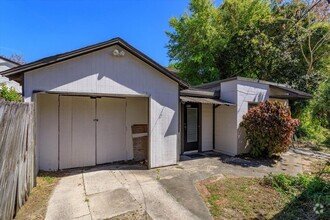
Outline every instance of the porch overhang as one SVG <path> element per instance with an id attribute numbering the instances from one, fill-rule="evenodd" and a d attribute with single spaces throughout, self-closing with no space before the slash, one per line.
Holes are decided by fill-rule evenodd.
<path id="1" fill-rule="evenodd" d="M 187 102 L 196 103 L 209 104 L 222 105 L 231 106 L 235 106 L 235 104 L 227 102 L 217 99 L 209 98 L 197 97 L 181 96 L 180 95 L 180 100 L 185 103 Z"/>

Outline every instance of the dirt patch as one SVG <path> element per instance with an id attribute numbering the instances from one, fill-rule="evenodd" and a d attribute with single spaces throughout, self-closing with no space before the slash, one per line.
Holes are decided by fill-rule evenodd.
<path id="1" fill-rule="evenodd" d="M 205 192 L 205 188 L 201 191 L 201 194 L 209 208 L 211 213 L 215 219 L 269 219 L 276 215 L 281 210 L 285 207 L 286 199 L 279 192 L 272 188 L 261 184 L 261 179 L 255 178 L 231 177 L 229 178 L 224 178 L 215 182 L 208 183 L 206 182 L 203 184 L 206 188 L 208 192 Z"/>
<path id="2" fill-rule="evenodd" d="M 67 175 L 62 172 L 46 172 L 40 171 L 37 177 L 37 187 L 33 188 L 27 201 L 20 209 L 14 219 L 21 220 L 26 220 L 45 219 L 47 209 L 48 201 L 55 187 L 62 176 Z"/>
<path id="3" fill-rule="evenodd" d="M 206 199 L 211 195 L 207 188 L 207 185 L 214 183 L 220 180 L 225 178 L 225 176 L 221 174 L 219 174 L 198 182 L 195 184 L 196 188 L 199 192 L 201 196 L 204 200 L 208 200 Z"/>
<path id="4" fill-rule="evenodd" d="M 129 212 L 123 214 L 109 219 L 110 220 L 143 220 L 152 220 L 152 219 L 147 212 L 141 209 L 140 210 L 136 210 Z"/>

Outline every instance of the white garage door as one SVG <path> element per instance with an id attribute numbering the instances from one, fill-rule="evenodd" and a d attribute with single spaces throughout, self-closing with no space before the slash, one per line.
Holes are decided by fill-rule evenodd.
<path id="1" fill-rule="evenodd" d="M 95 124 L 94 120 L 95 114 L 95 100 L 86 97 L 82 97 L 60 96 L 60 113 L 59 111 L 60 119 L 60 158 L 59 165 L 60 169 L 76 167 L 90 166 L 95 165 Z"/>
<path id="2" fill-rule="evenodd" d="M 97 120 L 98 118 L 96 135 L 97 139 L 97 164 L 101 164 L 110 162 L 115 161 L 126 160 L 126 144 L 125 140 L 126 136 L 125 112 L 126 106 L 126 100 L 118 98 L 102 98 L 97 100 Z"/>
<path id="3" fill-rule="evenodd" d="M 60 96 L 60 112 L 59 110 L 60 120 L 59 126 L 60 134 L 60 156 L 59 165 L 60 169 L 89 166 L 116 161 L 126 160 L 125 127 L 125 111 L 126 103 L 125 99 L 109 98 L 102 98 L 94 99 L 86 97 Z"/>

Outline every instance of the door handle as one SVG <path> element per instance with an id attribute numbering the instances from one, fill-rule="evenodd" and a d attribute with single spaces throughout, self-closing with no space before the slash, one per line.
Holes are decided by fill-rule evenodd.
<path id="1" fill-rule="evenodd" d="M 100 121 L 97 119 L 92 120 L 95 122 L 96 122 Z"/>

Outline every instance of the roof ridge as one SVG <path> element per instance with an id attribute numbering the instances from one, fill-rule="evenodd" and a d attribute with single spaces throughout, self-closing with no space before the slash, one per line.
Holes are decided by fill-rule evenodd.
<path id="1" fill-rule="evenodd" d="M 19 65 L 17 66 L 23 65 L 19 63 L 10 59 L 0 55 L 0 59 L 2 59 L 8 62 L 9 62 Z"/>
<path id="2" fill-rule="evenodd" d="M 8 76 L 19 75 L 26 71 L 30 71 L 35 69 L 40 68 L 60 62 L 82 55 L 109 47 L 117 44 L 122 47 L 130 53 L 146 63 L 162 73 L 178 83 L 181 87 L 188 88 L 189 84 L 181 79 L 176 75 L 171 72 L 148 56 L 135 48 L 120 37 L 116 37 L 109 40 L 87 46 L 77 49 L 63 53 L 58 54 L 50 56 L 22 65 L 1 72 L 1 75 Z"/>

